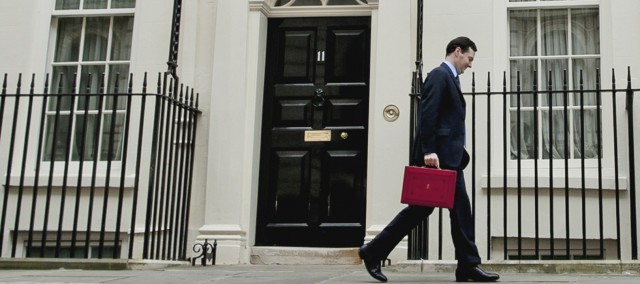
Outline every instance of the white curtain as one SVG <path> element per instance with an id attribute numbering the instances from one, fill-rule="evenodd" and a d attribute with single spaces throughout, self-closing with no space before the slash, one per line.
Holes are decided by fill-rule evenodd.
<path id="1" fill-rule="evenodd" d="M 71 93 L 74 82 L 74 73 L 80 73 L 76 93 L 98 93 L 102 74 L 107 74 L 105 92 L 112 93 L 117 81 L 119 94 L 125 92 L 127 88 L 133 29 L 133 16 L 120 16 L 115 17 L 59 18 L 54 56 L 54 62 L 51 93 Z M 59 102 L 53 96 L 49 101 L 48 110 L 46 143 L 44 160 L 51 160 L 51 154 L 56 161 L 65 160 L 64 151 L 67 147 L 66 142 L 67 136 L 73 134 L 71 160 L 78 161 L 83 148 L 84 161 L 95 161 L 94 153 L 95 147 L 100 147 L 99 160 L 106 160 L 110 138 L 112 110 L 114 109 L 114 101 L 112 96 L 107 96 L 102 107 L 103 111 L 101 126 L 97 124 L 98 101 L 96 96 L 78 96 L 73 107 L 71 103 L 71 96 L 64 96 Z M 117 111 L 115 119 L 112 151 L 114 160 L 120 160 L 122 155 L 124 127 L 124 110 L 126 110 L 126 100 L 121 96 L 116 106 Z M 59 115 L 56 141 L 53 141 L 55 111 L 59 103 L 63 113 Z M 118 1 L 122 5 L 136 5 L 134 0 Z M 64 74 L 62 87 L 58 90 L 59 74 Z M 69 129 L 68 124 L 73 115 L 75 129 Z M 84 5 L 97 5 L 99 1 L 84 1 Z M 95 134 L 100 135 L 100 145 L 95 145 Z M 80 42 L 84 35 L 84 45 L 80 56 Z M 84 113 L 85 106 L 91 112 L 85 117 Z M 110 38 L 110 26 L 114 27 Z M 89 74 L 93 75 L 89 83 Z"/>
<path id="2" fill-rule="evenodd" d="M 90 17 L 86 19 L 86 27 L 84 44 L 83 59 L 85 61 L 105 61 L 107 52 L 109 33 L 110 17 Z"/>

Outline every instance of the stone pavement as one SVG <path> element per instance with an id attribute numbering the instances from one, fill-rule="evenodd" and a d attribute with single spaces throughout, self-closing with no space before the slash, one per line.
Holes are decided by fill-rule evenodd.
<path id="1" fill-rule="evenodd" d="M 43 270 L 0 270 L 0 283 L 151 283 L 155 284 L 170 283 L 280 283 L 284 284 L 303 283 L 379 283 L 369 276 L 361 265 L 220 265 L 203 267 L 199 266 L 181 265 L 163 268 L 146 268 L 134 270 L 77 270 L 65 269 Z M 640 274 L 632 272 L 617 274 L 587 274 L 581 273 L 563 274 L 502 272 L 500 283 L 605 283 L 610 284 L 640 283 Z M 389 283 L 451 283 L 455 280 L 452 272 L 430 272 L 408 271 L 391 266 L 382 268 L 389 279 Z"/>

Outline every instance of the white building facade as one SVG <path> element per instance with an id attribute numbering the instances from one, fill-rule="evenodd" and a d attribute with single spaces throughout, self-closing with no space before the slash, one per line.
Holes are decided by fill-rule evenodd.
<path id="1" fill-rule="evenodd" d="M 602 259 L 637 259 L 638 246 L 635 184 L 638 170 L 631 171 L 640 151 L 631 152 L 628 124 L 635 122 L 635 141 L 640 141 L 638 113 L 628 119 L 627 109 L 640 109 L 638 100 L 628 102 L 626 94 L 618 91 L 615 106 L 612 100 L 612 77 L 615 71 L 616 88 L 627 88 L 627 67 L 631 67 L 630 85 L 640 87 L 640 60 L 633 51 L 639 44 L 640 2 L 633 0 L 519 0 L 423 0 L 183 0 L 180 14 L 177 76 L 199 94 L 199 110 L 187 234 L 187 256 L 192 256 L 191 246 L 206 239 L 217 242 L 217 264 L 249 263 L 258 247 L 354 248 L 374 237 L 404 205 L 399 202 L 404 168 L 409 158 L 411 111 L 411 83 L 415 69 L 417 39 L 421 39 L 423 74 L 443 62 L 446 43 L 462 34 L 474 40 L 478 49 L 473 65 L 461 78 L 467 101 L 468 148 L 476 162 L 465 173 L 469 195 L 473 198 L 476 238 L 482 259 L 545 259 L 560 255 Z M 35 90 L 43 90 L 45 74 L 107 74 L 106 90 L 116 85 L 114 74 L 133 73 L 135 82 L 141 82 L 143 74 L 164 72 L 169 51 L 174 0 L 25 0 L 0 2 L 1 73 L 8 73 L 10 94 L 19 74 L 36 74 Z M 17 191 L 5 193 L 6 224 L 2 257 L 26 257 L 27 218 L 20 219 L 18 230 L 13 225 L 14 217 L 42 204 L 16 209 Z M 149 183 L 143 179 L 135 206 L 140 209 L 133 225 L 121 224 L 122 241 L 118 255 L 125 258 L 130 240 L 134 240 L 132 258 L 141 258 Z M 0 142 L 0 174 L 15 187 L 20 180 L 20 157 L 9 158 L 11 104 L 7 104 Z M 448 217 L 440 228 L 437 212 L 430 220 L 428 259 L 454 260 L 454 250 L 448 236 Z M 554 93 L 549 107 L 547 93 L 534 100 L 533 90 L 562 90 L 565 69 L 567 89 L 579 90 L 582 69 L 584 90 L 605 89 L 599 101 L 596 92 L 568 94 L 566 111 L 561 91 Z M 27 173 L 52 161 L 36 157 L 37 143 L 29 143 Z M 406 260 L 409 241 L 405 240 L 391 253 L 392 262 Z M 125 188 L 131 188 L 136 180 L 135 167 L 116 164 L 123 168 Z M 517 91 L 519 71 L 522 92 L 520 108 L 515 94 L 470 95 L 487 91 L 488 83 L 492 92 Z M 61 187 L 65 175 L 57 165 L 52 187 Z M 66 241 L 71 238 L 71 219 L 65 219 L 62 234 Z M 135 203 L 131 189 L 124 193 L 124 204 Z M 417 25 L 419 7 L 424 15 L 421 30 Z M 141 173 L 149 173 L 152 166 L 141 162 Z M 24 137 L 30 130 L 18 129 L 14 137 Z M 19 142 L 13 152 L 21 154 L 26 145 Z M 19 237 L 13 256 L 10 242 Z M 145 145 L 142 158 L 152 156 Z M 134 83 L 133 92 L 141 92 L 141 85 Z M 126 220 L 132 213 L 130 208 L 123 211 Z M 57 222 L 47 232 L 55 235 Z M 444 231 L 441 246 L 438 230 Z M 620 147 L 613 146 L 614 133 Z M 61 202 L 54 191 L 54 204 Z M 78 76 L 77 85 L 87 84 Z M 120 87 L 128 82 L 120 76 Z M 81 198 L 81 208 L 89 199 Z"/>

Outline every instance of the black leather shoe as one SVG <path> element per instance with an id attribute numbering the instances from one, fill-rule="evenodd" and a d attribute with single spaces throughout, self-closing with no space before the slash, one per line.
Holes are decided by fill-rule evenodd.
<path id="1" fill-rule="evenodd" d="M 366 245 L 359 248 L 358 253 L 360 257 L 363 261 L 366 269 L 369 274 L 375 279 L 381 282 L 387 282 L 387 278 L 381 271 L 381 261 L 370 256 L 366 251 Z"/>
<path id="2" fill-rule="evenodd" d="M 477 266 L 469 268 L 457 268 L 455 273 L 456 277 L 456 282 L 465 282 L 469 281 L 480 282 L 495 282 L 500 278 L 499 274 L 486 272 Z"/>

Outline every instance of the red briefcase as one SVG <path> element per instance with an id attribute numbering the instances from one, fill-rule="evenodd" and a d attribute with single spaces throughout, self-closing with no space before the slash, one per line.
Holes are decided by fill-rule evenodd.
<path id="1" fill-rule="evenodd" d="M 455 189 L 457 172 L 455 171 L 420 167 L 406 166 L 405 169 L 402 192 L 401 203 L 431 207 L 453 208 L 453 204 Z"/>

